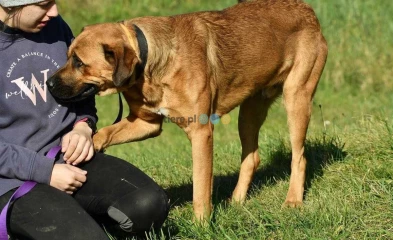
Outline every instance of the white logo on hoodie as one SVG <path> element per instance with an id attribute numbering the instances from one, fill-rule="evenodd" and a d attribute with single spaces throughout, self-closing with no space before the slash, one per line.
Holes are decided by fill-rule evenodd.
<path id="1" fill-rule="evenodd" d="M 48 75 L 49 69 L 47 69 L 40 72 L 44 75 L 44 81 L 43 88 L 41 85 L 37 80 L 33 73 L 32 76 L 31 81 L 31 85 L 30 90 L 27 86 L 24 81 L 24 77 L 22 77 L 12 81 L 11 82 L 16 84 L 21 90 L 20 94 L 22 95 L 22 91 L 32 102 L 36 107 L 36 89 L 44 101 L 45 102 L 47 102 L 47 89 L 46 82 L 48 78 Z M 5 97 L 7 97 L 7 98 L 15 94 L 11 94 Z"/>

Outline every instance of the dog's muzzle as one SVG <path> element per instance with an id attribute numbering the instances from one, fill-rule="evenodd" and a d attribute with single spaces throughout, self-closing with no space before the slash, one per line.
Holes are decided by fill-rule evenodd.
<path id="1" fill-rule="evenodd" d="M 75 102 L 80 101 L 87 98 L 88 97 L 96 94 L 99 90 L 97 86 L 93 84 L 84 84 L 84 85 L 79 91 L 75 92 L 74 88 L 71 86 L 62 84 L 60 83 L 62 82 L 55 78 L 49 78 L 46 83 L 49 91 L 56 99 L 57 100 L 61 102 Z"/>

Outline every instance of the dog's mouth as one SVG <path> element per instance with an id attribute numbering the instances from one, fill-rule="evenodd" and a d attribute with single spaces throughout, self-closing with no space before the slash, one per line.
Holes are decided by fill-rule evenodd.
<path id="1" fill-rule="evenodd" d="M 55 98 L 62 102 L 77 102 L 86 99 L 86 98 L 96 94 L 99 92 L 98 86 L 97 86 L 93 84 L 85 84 L 85 86 L 76 94 L 70 97 L 60 96 L 52 93 Z"/>

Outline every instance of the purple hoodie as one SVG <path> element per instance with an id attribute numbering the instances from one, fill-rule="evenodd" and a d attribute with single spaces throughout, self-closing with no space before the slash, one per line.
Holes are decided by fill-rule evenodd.
<path id="1" fill-rule="evenodd" d="M 0 196 L 12 189 L 21 185 L 23 180 L 29 180 L 49 184 L 54 161 L 44 156 L 53 146 L 60 145 L 62 136 L 71 130 L 75 122 L 83 118 L 88 117 L 97 121 L 94 97 L 75 104 L 61 104 L 56 102 L 49 92 L 45 83 L 48 78 L 66 62 L 66 52 L 73 38 L 72 32 L 60 16 L 51 20 L 44 29 L 38 33 L 9 33 L 0 31 Z M 60 157 L 59 162 L 63 161 Z"/>

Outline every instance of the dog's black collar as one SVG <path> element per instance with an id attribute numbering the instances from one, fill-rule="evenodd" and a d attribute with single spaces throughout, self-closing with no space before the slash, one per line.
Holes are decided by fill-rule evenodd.
<path id="1" fill-rule="evenodd" d="M 147 61 L 148 53 L 148 44 L 145 36 L 143 32 L 138 26 L 134 24 L 133 26 L 136 33 L 136 36 L 140 53 L 140 57 L 141 61 L 139 64 L 137 64 L 135 71 L 136 75 L 136 79 L 139 79 L 140 77 L 144 72 Z"/>
<path id="2" fill-rule="evenodd" d="M 134 79 L 139 79 L 144 72 L 145 67 L 146 65 L 148 54 L 148 46 L 146 38 L 142 31 L 139 27 L 134 24 L 133 26 L 135 31 L 140 53 L 140 56 L 141 62 L 137 64 L 136 68 L 135 69 L 136 78 Z M 123 106 L 120 92 L 119 95 L 119 110 L 118 115 L 116 119 L 113 123 L 114 124 L 118 123 L 122 118 Z"/>

